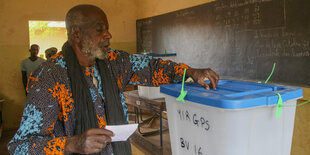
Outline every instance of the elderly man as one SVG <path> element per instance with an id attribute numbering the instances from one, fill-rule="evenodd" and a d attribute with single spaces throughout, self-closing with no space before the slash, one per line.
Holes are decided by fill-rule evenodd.
<path id="1" fill-rule="evenodd" d="M 112 132 L 103 128 L 107 125 L 112 125 L 127 124 L 128 120 L 127 109 L 123 94 L 123 90 L 127 84 L 137 84 L 157 86 L 161 84 L 172 82 L 180 82 L 185 68 L 188 69 L 186 76 L 191 77 L 205 88 L 209 89 L 209 86 L 203 80 L 206 76 L 212 82 L 211 86 L 215 89 L 219 78 L 217 74 L 210 69 L 193 69 L 184 64 L 154 59 L 148 56 L 142 56 L 130 55 L 123 51 L 114 50 L 109 47 L 111 36 L 106 15 L 100 8 L 90 5 L 78 5 L 69 10 L 66 16 L 66 23 L 68 34 L 68 41 L 63 46 L 62 51 L 52 57 L 51 60 L 45 63 L 31 76 L 28 86 L 29 95 L 28 95 L 20 127 L 8 146 L 10 152 L 18 154 L 59 154 L 68 153 L 89 154 L 93 153 L 102 154 L 126 155 L 131 154 L 131 150 L 129 141 L 123 142 L 111 142 Z"/>

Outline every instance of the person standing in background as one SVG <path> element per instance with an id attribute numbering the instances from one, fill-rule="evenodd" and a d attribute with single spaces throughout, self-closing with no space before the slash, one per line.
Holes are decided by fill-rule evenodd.
<path id="1" fill-rule="evenodd" d="M 56 47 L 52 47 L 45 50 L 45 55 L 46 59 L 48 59 L 57 53 L 57 51 L 58 51 Z"/>
<path id="2" fill-rule="evenodd" d="M 30 57 L 22 61 L 21 66 L 22 76 L 22 80 L 26 94 L 27 95 L 26 87 L 27 85 L 27 81 L 29 77 L 29 76 L 32 72 L 38 68 L 41 63 L 45 62 L 45 60 L 39 57 L 38 56 L 39 51 L 40 49 L 39 45 L 35 44 L 32 44 L 29 50 L 30 54 Z"/>

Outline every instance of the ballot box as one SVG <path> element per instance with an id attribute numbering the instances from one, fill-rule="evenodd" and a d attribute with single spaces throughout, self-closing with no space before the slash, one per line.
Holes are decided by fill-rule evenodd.
<path id="1" fill-rule="evenodd" d="M 147 86 L 139 85 L 138 88 L 138 92 L 139 96 L 149 99 L 154 99 L 161 98 L 165 97 L 160 93 L 160 87 L 158 86 Z"/>
<path id="2" fill-rule="evenodd" d="M 185 84 L 183 89 L 188 92 L 184 99 L 185 103 L 176 100 L 180 93 L 182 84 L 168 84 L 160 86 L 160 91 L 165 96 L 172 152 L 173 155 L 289 155 L 290 153 L 293 133 L 296 104 L 297 99 L 302 97 L 302 89 L 297 87 L 249 82 L 228 80 L 220 80 L 216 90 L 207 90 L 197 84 L 193 83 Z M 280 102 L 281 97 L 284 108 L 277 108 Z M 277 109 L 282 115 L 277 115 Z"/>
<path id="3" fill-rule="evenodd" d="M 147 86 L 139 85 L 138 88 L 138 92 L 139 96 L 149 99 L 152 99 L 163 98 L 163 96 L 164 95 L 160 94 L 160 90 L 159 86 Z M 153 58 L 159 58 L 165 61 L 167 60 L 171 60 L 171 61 L 175 62 L 176 58 L 176 53 L 161 53 L 163 54 L 157 53 L 141 53 L 143 54 L 138 54 L 136 55 L 145 56 L 151 56 Z"/>

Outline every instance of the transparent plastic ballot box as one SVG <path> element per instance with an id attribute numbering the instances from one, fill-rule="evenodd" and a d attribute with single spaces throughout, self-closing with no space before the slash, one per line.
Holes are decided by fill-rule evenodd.
<path id="1" fill-rule="evenodd" d="M 172 153 L 174 155 L 289 155 L 291 150 L 296 104 L 297 99 L 302 97 L 302 89 L 297 87 L 249 82 L 228 80 L 220 80 L 216 90 L 212 89 L 208 90 L 197 84 L 193 83 L 185 84 L 183 89 L 188 92 L 184 99 L 185 103 L 176 100 L 180 93 L 182 84 L 168 84 L 159 86 L 161 93 L 165 96 L 168 118 L 169 129 Z M 280 108 L 281 113 L 281 117 L 276 117 L 278 101 L 281 97 L 284 105 L 291 105 L 287 107 Z"/>

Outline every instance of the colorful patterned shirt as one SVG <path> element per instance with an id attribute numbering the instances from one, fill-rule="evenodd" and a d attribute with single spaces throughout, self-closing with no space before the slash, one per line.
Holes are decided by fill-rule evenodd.
<path id="1" fill-rule="evenodd" d="M 63 154 L 67 137 L 73 136 L 75 122 L 74 111 L 74 101 L 71 90 L 70 81 L 68 77 L 66 64 L 62 52 L 60 52 L 44 63 L 35 71 L 29 76 L 27 88 L 28 94 L 20 126 L 17 132 L 8 145 L 9 152 L 12 154 Z M 122 92 L 127 84 L 157 86 L 171 82 L 180 82 L 182 78 L 184 69 L 189 67 L 181 63 L 176 63 L 168 60 L 164 61 L 161 59 L 155 59 L 150 56 L 144 55 L 131 55 L 125 52 L 111 49 L 108 53 L 106 59 L 108 59 L 114 76 L 117 80 L 117 84 L 120 90 L 120 95 L 125 115 L 128 119 L 127 106 Z M 94 106 L 97 118 L 99 128 L 104 128 L 106 124 L 104 109 L 104 100 L 103 91 L 101 87 L 101 79 L 96 65 L 84 68 L 84 76 L 87 82 Z"/>

